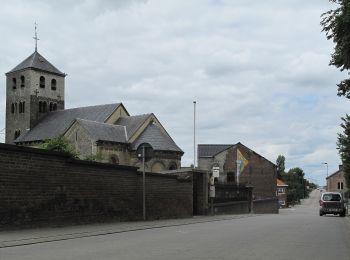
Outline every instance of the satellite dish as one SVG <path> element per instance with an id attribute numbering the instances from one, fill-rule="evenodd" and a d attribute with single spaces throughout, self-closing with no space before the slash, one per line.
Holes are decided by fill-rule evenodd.
<path id="1" fill-rule="evenodd" d="M 138 159 L 142 161 L 144 156 L 145 162 L 147 162 L 153 158 L 153 151 L 154 151 L 151 145 L 147 143 L 143 143 L 139 145 L 136 151 L 136 152 Z"/>

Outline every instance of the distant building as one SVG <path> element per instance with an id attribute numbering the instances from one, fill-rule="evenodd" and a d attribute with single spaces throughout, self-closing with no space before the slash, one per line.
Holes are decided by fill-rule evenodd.
<path id="1" fill-rule="evenodd" d="M 252 150 L 240 143 L 235 144 L 229 144 L 225 145 L 219 144 L 198 144 L 198 168 L 201 170 L 206 170 L 211 171 L 215 167 L 219 167 L 219 177 L 217 178 L 217 182 L 222 183 L 237 183 L 237 179 L 240 185 L 251 186 L 253 187 L 253 199 L 257 199 L 276 198 L 276 188 L 277 174 L 276 165 Z M 237 176 L 237 171 L 238 173 L 238 179 Z"/>
<path id="2" fill-rule="evenodd" d="M 346 182 L 344 177 L 344 173 L 342 165 L 339 165 L 339 170 L 335 172 L 326 178 L 327 184 L 327 191 L 335 191 L 333 192 L 347 191 L 348 189 L 347 185 L 346 187 Z"/>
<path id="3" fill-rule="evenodd" d="M 156 172 L 181 168 L 181 159 L 183 152 L 176 144 L 154 114 L 130 115 L 122 103 L 108 104 L 69 109 L 65 109 L 65 80 L 66 74 L 60 71 L 48 61 L 35 49 L 35 52 L 6 74 L 6 143 L 28 146 L 37 146 L 45 141 L 63 135 L 82 157 L 95 157 L 98 161 L 135 166 L 140 166 L 136 151 L 139 145 L 143 143 L 148 143 L 154 148 L 154 157 L 146 163 L 146 170 Z M 96 82 L 98 92 L 100 86 Z"/>
<path id="4" fill-rule="evenodd" d="M 281 208 L 285 208 L 287 205 L 287 189 L 288 185 L 281 180 L 279 179 L 277 179 L 277 185 L 276 194 L 278 198 L 279 204 Z"/>

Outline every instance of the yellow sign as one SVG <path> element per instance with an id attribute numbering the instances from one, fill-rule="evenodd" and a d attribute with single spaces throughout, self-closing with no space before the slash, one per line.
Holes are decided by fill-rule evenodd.
<path id="1" fill-rule="evenodd" d="M 237 148 L 237 161 L 240 161 L 240 173 L 242 173 L 245 167 L 249 162 L 242 154 Z"/>

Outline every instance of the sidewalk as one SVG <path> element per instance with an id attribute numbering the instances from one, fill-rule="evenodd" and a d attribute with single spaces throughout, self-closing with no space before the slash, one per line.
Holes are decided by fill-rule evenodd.
<path id="1" fill-rule="evenodd" d="M 0 248 L 12 247 L 35 244 L 42 243 L 88 237 L 119 233 L 133 231 L 167 227 L 193 224 L 198 223 L 245 218 L 255 216 L 254 214 L 246 214 L 242 215 L 230 215 L 208 216 L 196 216 L 191 218 L 181 219 L 160 220 L 150 221 L 124 222 L 107 223 L 99 224 L 94 224 L 74 226 L 53 228 L 47 228 L 27 229 L 11 231 L 6 231 L 0 232 Z"/>

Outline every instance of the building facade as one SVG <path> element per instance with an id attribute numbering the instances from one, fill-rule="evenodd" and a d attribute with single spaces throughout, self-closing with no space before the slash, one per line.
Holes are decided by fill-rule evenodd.
<path id="1" fill-rule="evenodd" d="M 219 183 L 235 183 L 240 185 L 244 185 L 249 187 L 253 187 L 253 199 L 257 200 L 276 197 L 276 186 L 277 176 L 276 165 L 242 144 L 241 143 L 224 145 L 219 144 L 198 144 L 198 168 L 202 170 L 212 171 L 213 167 L 219 167 L 219 176 L 216 181 Z"/>
<path id="2" fill-rule="evenodd" d="M 344 176 L 344 172 L 341 164 L 339 167 L 338 171 L 335 172 L 326 178 L 327 184 L 327 191 L 336 192 L 343 192 L 348 191 L 348 187 L 346 186 L 346 182 Z"/>
<path id="3" fill-rule="evenodd" d="M 287 207 L 287 189 L 288 185 L 286 183 L 279 179 L 277 179 L 277 184 L 276 195 L 277 195 L 280 208 L 284 208 Z"/>

